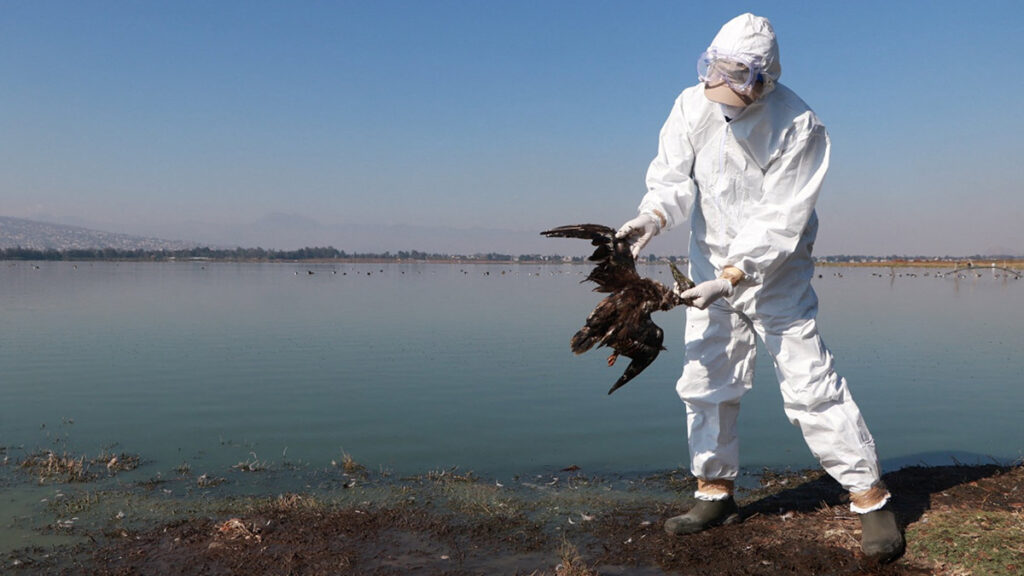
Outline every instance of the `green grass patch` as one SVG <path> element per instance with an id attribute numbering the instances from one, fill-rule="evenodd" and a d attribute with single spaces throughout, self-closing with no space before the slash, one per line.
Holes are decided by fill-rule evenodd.
<path id="1" fill-rule="evenodd" d="M 923 557 L 942 569 L 944 573 L 995 576 L 1015 576 L 1024 572 L 1024 516 L 1021 512 L 953 510 L 931 511 L 908 529 L 908 547 L 915 556 Z"/>

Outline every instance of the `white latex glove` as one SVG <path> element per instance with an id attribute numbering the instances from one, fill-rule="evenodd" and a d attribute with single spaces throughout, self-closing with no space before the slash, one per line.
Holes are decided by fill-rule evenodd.
<path id="1" fill-rule="evenodd" d="M 635 260 L 639 253 L 660 230 L 660 226 L 657 218 L 649 214 L 641 214 L 620 227 L 616 234 L 616 238 L 627 238 L 630 242 L 630 250 Z"/>
<path id="2" fill-rule="evenodd" d="M 717 279 L 703 282 L 688 290 L 680 292 L 680 288 L 677 283 L 674 288 L 676 292 L 684 301 L 688 305 L 704 310 L 716 300 L 724 296 L 732 295 L 734 287 L 728 279 L 724 278 Z"/>

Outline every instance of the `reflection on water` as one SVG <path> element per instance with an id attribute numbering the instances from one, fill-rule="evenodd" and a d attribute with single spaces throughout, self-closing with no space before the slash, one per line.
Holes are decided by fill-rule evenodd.
<path id="1" fill-rule="evenodd" d="M 610 398 L 605 393 L 622 368 L 606 368 L 603 350 L 573 357 L 567 342 L 600 297 L 579 283 L 588 269 L 569 265 L 108 263 L 3 263 L 0 272 L 0 351 L 4 396 L 0 409 L 0 442 L 11 460 L 54 446 L 92 455 L 104 449 L 141 454 L 151 475 L 186 465 L 196 474 L 221 472 L 253 458 L 273 464 L 296 462 L 325 466 L 346 452 L 369 468 L 411 473 L 452 466 L 495 477 L 579 465 L 587 472 L 663 470 L 686 463 L 684 410 L 674 391 L 682 350 L 682 310 L 654 315 L 665 331 L 667 351 L 639 377 Z M 890 276 L 888 269 L 823 268 L 814 283 L 821 299 L 820 326 L 887 462 L 923 454 L 969 453 L 1019 459 L 1024 438 L 1019 419 L 1024 393 L 1021 383 L 1020 336 L 1024 313 L 1024 282 L 982 273 L 980 277 Z M 786 422 L 770 362 L 762 352 L 755 388 L 744 400 L 740 434 L 745 467 L 814 465 L 797 429 Z M 667 266 L 644 266 L 641 273 L 671 282 Z"/>

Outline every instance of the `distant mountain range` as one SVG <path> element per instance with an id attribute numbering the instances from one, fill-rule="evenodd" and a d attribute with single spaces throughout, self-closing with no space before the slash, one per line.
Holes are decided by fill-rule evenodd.
<path id="1" fill-rule="evenodd" d="M 557 243 L 532 231 L 474 228 L 466 229 L 404 225 L 324 225 L 315 220 L 295 215 L 274 213 L 248 224 L 225 225 L 205 224 L 185 225 L 162 233 L 193 239 L 188 241 L 108 232 L 82 227 L 0 216 L 0 249 L 17 248 L 62 251 L 80 249 L 114 248 L 120 250 L 180 250 L 198 247 L 221 248 L 263 248 L 273 250 L 293 250 L 309 247 L 332 247 L 352 253 L 379 253 L 415 250 L 428 253 L 469 255 L 494 253 L 515 255 L 542 254 L 557 254 L 569 256 L 589 255 L 590 247 L 585 242 Z M 982 256 L 1020 258 L 1021 251 L 1000 247 L 981 251 Z M 962 258 L 972 254 L 961 253 Z"/>
<path id="2" fill-rule="evenodd" d="M 59 250 L 113 248 L 121 250 L 178 250 L 192 248 L 198 245 L 193 242 L 175 241 L 113 233 L 82 228 L 0 216 L 0 249 L 18 247 L 36 250 Z"/>
<path id="3" fill-rule="evenodd" d="M 105 232 L 90 228 L 49 223 L 25 219 L 0 216 L 0 249 L 20 247 L 37 250 L 58 250 L 108 248 L 132 250 L 174 250 L 198 247 L 225 248 L 263 248 L 275 250 L 293 250 L 306 247 L 333 247 L 353 253 L 365 252 L 378 253 L 417 250 L 429 253 L 466 254 L 504 253 L 509 254 L 550 254 L 581 255 L 588 252 L 586 243 L 554 243 L 537 232 L 478 228 L 468 229 L 402 225 L 322 224 L 316 220 L 292 214 L 272 213 L 250 223 L 222 224 L 187 222 L 179 224 L 173 232 L 154 230 L 155 234 L 191 239 L 187 241 L 166 240 L 154 237 Z"/>

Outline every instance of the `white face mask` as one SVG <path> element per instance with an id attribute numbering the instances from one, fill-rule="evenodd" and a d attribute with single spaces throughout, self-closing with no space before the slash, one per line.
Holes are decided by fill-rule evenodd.
<path id="1" fill-rule="evenodd" d="M 724 104 L 719 104 L 723 113 L 727 118 L 731 119 L 735 118 L 741 114 L 745 110 L 745 106 L 732 106 Z"/>

